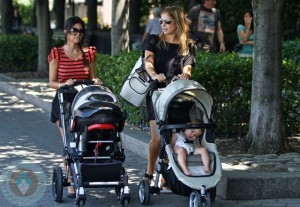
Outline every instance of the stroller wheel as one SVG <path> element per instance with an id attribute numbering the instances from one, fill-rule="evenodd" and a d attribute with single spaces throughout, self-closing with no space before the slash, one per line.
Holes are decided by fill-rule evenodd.
<path id="1" fill-rule="evenodd" d="M 199 192 L 195 190 L 194 190 L 190 193 L 189 202 L 189 207 L 210 207 L 212 206 L 211 201 L 210 193 L 208 192 L 203 196 L 201 196 Z"/>
<path id="2" fill-rule="evenodd" d="M 52 192 L 54 199 L 56 202 L 60 202 L 62 201 L 63 187 L 63 176 L 61 168 L 58 166 L 56 166 L 53 171 L 52 182 Z"/>
<path id="3" fill-rule="evenodd" d="M 150 199 L 150 186 L 147 180 L 142 180 L 141 182 L 140 180 L 139 187 L 139 199 L 141 204 L 146 205 L 149 203 Z"/>

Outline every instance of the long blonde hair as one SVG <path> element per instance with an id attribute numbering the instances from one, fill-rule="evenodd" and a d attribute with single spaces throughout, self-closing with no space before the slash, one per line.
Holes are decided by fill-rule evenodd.
<path id="1" fill-rule="evenodd" d="M 191 40 L 189 37 L 188 29 L 188 25 L 186 23 L 184 13 L 182 9 L 176 6 L 167 6 L 162 10 L 161 14 L 166 13 L 175 21 L 177 28 L 177 37 L 178 35 L 180 41 L 179 44 L 179 52 L 178 50 L 179 55 L 186 55 L 189 53 L 189 49 L 188 44 L 193 42 Z M 158 36 L 160 37 L 160 41 L 163 42 L 164 47 L 166 47 L 166 40 L 163 32 Z"/>

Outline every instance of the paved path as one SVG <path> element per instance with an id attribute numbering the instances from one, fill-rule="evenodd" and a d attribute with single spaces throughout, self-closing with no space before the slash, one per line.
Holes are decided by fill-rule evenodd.
<path id="1" fill-rule="evenodd" d="M 55 126 L 49 122 L 49 113 L 42 110 L 15 97 L 6 93 L 2 92 L 0 87 L 0 206 L 8 207 L 19 206 L 74 206 L 73 201 L 65 196 L 63 204 L 57 204 L 52 200 L 51 185 L 51 176 L 54 165 L 61 164 L 61 156 L 62 148 L 61 139 Z M 40 171 L 40 178 L 44 178 L 39 184 L 40 187 L 38 196 L 32 197 L 13 194 L 9 194 L 7 190 L 8 188 L 7 183 L 13 185 L 4 178 L 11 175 L 12 170 L 18 166 L 32 166 Z M 131 206 L 141 206 L 138 200 L 137 187 L 138 183 L 142 177 L 143 172 L 146 165 L 146 159 L 137 155 L 131 151 L 126 150 L 126 154 L 127 158 L 124 164 L 124 166 L 129 174 L 131 192 L 132 194 Z M 300 199 L 281 199 L 259 200 L 243 201 L 245 200 L 223 200 L 218 197 L 213 206 L 216 207 L 243 207 L 270 206 L 274 207 L 278 206 L 291 207 L 300 206 Z M 119 206 L 116 198 L 112 189 L 101 188 L 103 189 L 89 189 L 87 202 L 86 206 Z M 172 194 L 165 195 L 151 196 L 150 206 L 188 206 L 188 198 Z M 21 90 L 27 90 L 28 86 L 20 89 Z M 295 185 L 299 186 L 299 180 Z M 31 82 L 30 86 L 34 85 Z"/>

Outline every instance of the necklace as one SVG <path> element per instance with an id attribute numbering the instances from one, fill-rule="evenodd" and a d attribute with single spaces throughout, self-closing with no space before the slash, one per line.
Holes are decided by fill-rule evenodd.
<path id="1" fill-rule="evenodd" d="M 71 50 L 70 50 L 67 45 L 64 45 L 64 51 L 67 57 L 71 58 L 69 59 L 74 59 L 76 60 L 82 56 L 82 52 L 78 50 L 75 49 Z"/>

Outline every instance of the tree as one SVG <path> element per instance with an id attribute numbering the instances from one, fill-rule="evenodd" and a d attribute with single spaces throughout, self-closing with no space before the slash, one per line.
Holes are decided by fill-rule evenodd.
<path id="1" fill-rule="evenodd" d="M 248 139 L 251 143 L 250 152 L 259 154 L 278 153 L 286 152 L 288 148 L 284 132 L 281 97 L 282 87 L 281 73 L 282 67 L 281 47 L 282 29 L 282 10 L 284 0 L 252 0 L 253 5 L 255 28 L 254 33 L 255 37 L 252 82 L 251 107 L 251 111 L 248 136 Z"/>
<path id="2" fill-rule="evenodd" d="M 112 0 L 112 20 L 111 39 L 111 43 L 112 47 L 111 54 L 113 55 L 117 55 L 119 54 L 121 50 L 128 51 L 129 51 L 129 34 L 128 30 L 129 10 L 129 0 Z"/>
<path id="3" fill-rule="evenodd" d="M 64 29 L 65 14 L 64 10 L 65 12 L 65 0 L 54 0 L 53 10 L 55 14 L 56 29 Z"/>
<path id="4" fill-rule="evenodd" d="M 88 31 L 90 31 L 92 32 L 97 30 L 97 0 L 86 0 L 87 8 L 87 14 L 88 20 L 87 27 Z"/>
<path id="5" fill-rule="evenodd" d="M 50 50 L 51 43 L 51 39 L 50 18 L 49 9 L 48 4 L 49 6 L 48 0 L 36 0 L 37 24 L 38 44 L 38 65 L 37 72 L 38 76 L 42 77 L 47 75 L 48 73 L 48 62 L 47 58 L 49 54 Z"/>
<path id="6" fill-rule="evenodd" d="M 2 34 L 11 34 L 12 32 L 12 25 L 13 7 L 12 0 L 0 0 L 1 10 L 1 22 Z"/>
<path id="7" fill-rule="evenodd" d="M 141 12 L 142 2 L 141 0 L 133 1 L 131 0 L 130 3 L 130 12 L 129 19 L 130 17 L 129 26 L 129 33 L 132 34 L 139 34 L 140 32 L 140 26 Z"/>

